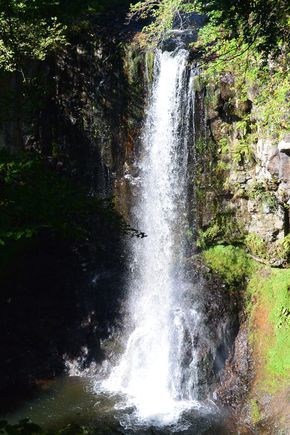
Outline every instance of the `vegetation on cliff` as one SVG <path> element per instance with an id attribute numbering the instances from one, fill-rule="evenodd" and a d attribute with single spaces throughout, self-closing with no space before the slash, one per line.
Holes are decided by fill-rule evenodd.
<path id="1" fill-rule="evenodd" d="M 250 257 L 246 253 L 243 249 L 233 246 L 217 245 L 204 251 L 203 256 L 207 265 L 225 281 L 229 286 L 234 288 L 242 284 L 250 276 L 254 269 L 254 264 Z"/>
<path id="2" fill-rule="evenodd" d="M 268 417 L 272 410 L 265 408 L 275 406 L 274 401 L 268 399 L 268 406 L 264 404 L 265 394 L 275 395 L 279 393 L 283 409 L 283 399 L 286 403 L 286 392 L 290 379 L 290 350 L 288 345 L 290 340 L 290 302 L 289 297 L 290 269 L 275 269 L 260 264 L 247 255 L 243 249 L 232 246 L 217 245 L 204 251 L 203 256 L 205 262 L 212 271 L 221 277 L 231 291 L 240 291 L 245 303 L 247 314 L 247 322 L 249 330 L 249 338 L 255 363 L 255 375 L 249 394 L 249 402 L 251 406 L 251 416 L 254 424 Z M 277 415 L 284 410 L 279 409 Z"/>
<path id="3" fill-rule="evenodd" d="M 167 30 L 171 28 L 175 14 L 179 14 L 183 12 L 197 12 L 207 15 L 209 23 L 206 31 L 211 33 L 212 40 L 215 44 L 222 41 L 224 43 L 229 39 L 239 41 L 239 48 L 244 49 L 254 48 L 266 55 L 270 53 L 273 55 L 279 55 L 284 45 L 289 41 L 289 16 L 290 10 L 289 3 L 285 0 L 279 0 L 278 3 L 272 0 L 258 0 L 254 2 L 248 0 L 241 2 L 233 2 L 229 0 L 212 0 L 205 2 L 202 0 L 141 0 L 131 7 L 131 15 L 144 18 L 149 16 L 153 18 L 153 23 L 143 29 L 147 33 L 149 38 L 157 39 L 155 35 L 161 35 Z M 231 56 L 237 57 L 242 53 L 237 51 L 233 48 L 231 51 Z M 242 47 L 243 43 L 247 45 Z M 216 50 L 214 46 L 211 49 Z"/>
<path id="4" fill-rule="evenodd" d="M 198 42 L 192 44 L 192 49 L 199 55 L 202 65 L 204 78 L 210 83 L 217 82 L 221 76 L 231 73 L 234 77 L 232 87 L 239 97 L 237 104 L 241 107 L 249 97 L 250 92 L 254 98 L 253 102 L 259 108 L 259 112 L 256 116 L 255 125 L 251 121 L 249 114 L 245 113 L 240 122 L 240 130 L 244 130 L 241 140 L 248 147 L 249 141 L 254 139 L 259 127 L 267 127 L 267 132 L 278 133 L 289 128 L 289 97 L 290 89 L 289 66 L 290 7 L 288 1 L 282 0 L 277 3 L 272 0 L 233 2 L 226 0 L 221 1 L 213 0 L 206 2 L 199 0 L 162 0 L 158 1 L 142 0 L 131 7 L 131 16 L 144 18 L 149 16 L 153 19 L 152 23 L 144 27 L 143 31 L 147 37 L 146 43 L 157 43 L 166 33 L 171 28 L 176 16 L 185 12 L 198 12 L 207 16 L 208 22 L 200 31 Z"/>

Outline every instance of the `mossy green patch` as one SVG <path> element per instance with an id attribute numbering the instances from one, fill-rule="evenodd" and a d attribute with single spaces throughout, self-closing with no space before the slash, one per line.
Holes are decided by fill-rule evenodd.
<path id="1" fill-rule="evenodd" d="M 253 423 L 256 424 L 261 418 L 259 407 L 257 400 L 253 399 L 250 402 L 251 416 Z"/>
<path id="2" fill-rule="evenodd" d="M 244 250 L 238 247 L 232 246 L 218 245 L 205 251 L 203 254 L 206 264 L 216 273 L 221 276 L 221 277 L 227 284 L 231 285 L 240 283 L 244 281 L 246 277 L 250 276 L 255 269 L 255 263 L 247 254 Z"/>
<path id="3" fill-rule="evenodd" d="M 242 243 L 245 237 L 245 230 L 242 223 L 237 221 L 233 211 L 229 209 L 222 212 L 217 212 L 213 219 L 211 220 L 210 225 L 203 229 L 198 232 L 198 239 L 196 243 L 197 246 L 205 249 L 217 244 L 221 245 L 226 244 L 231 244 L 232 245 Z"/>

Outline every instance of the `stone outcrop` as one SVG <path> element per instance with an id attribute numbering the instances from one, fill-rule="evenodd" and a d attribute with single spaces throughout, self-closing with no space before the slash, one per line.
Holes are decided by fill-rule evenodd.
<path id="1" fill-rule="evenodd" d="M 289 233 L 290 174 L 289 136 L 285 135 L 282 140 L 272 138 L 264 136 L 262 132 L 258 133 L 258 140 L 239 148 L 240 135 L 239 124 L 244 113 L 255 113 L 255 108 L 249 99 L 242 108 L 232 90 L 232 85 L 234 78 L 227 73 L 219 84 L 203 88 L 206 103 L 204 112 L 199 115 L 206 118 L 207 130 L 203 137 L 197 138 L 205 143 L 203 147 L 197 154 L 198 166 L 204 169 L 197 173 L 197 185 L 201 186 L 200 192 L 204 200 L 200 207 L 197 203 L 200 228 L 207 228 L 217 215 L 230 211 L 236 221 L 242 224 L 244 234 L 252 233 L 266 242 L 272 244 L 279 242 Z"/>

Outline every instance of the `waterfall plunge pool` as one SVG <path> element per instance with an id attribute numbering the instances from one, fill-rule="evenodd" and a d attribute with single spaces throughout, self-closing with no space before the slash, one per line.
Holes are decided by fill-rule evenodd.
<path id="1" fill-rule="evenodd" d="M 122 434 L 127 435 L 159 435 L 173 434 L 196 435 L 204 434 L 209 435 L 224 435 L 237 433 L 233 420 L 227 415 L 217 410 L 217 408 L 208 404 L 200 404 L 197 408 L 193 407 L 181 413 L 175 424 L 158 424 L 159 421 L 143 422 L 136 417 L 136 408 L 129 405 L 125 397 L 118 395 L 99 394 L 95 392 L 95 382 L 92 378 L 80 377 L 62 377 L 46 382 L 42 382 L 34 396 L 15 406 L 13 411 L 0 415 L 0 420 L 6 420 L 11 424 L 15 424 L 23 419 L 28 418 L 44 430 L 54 435 L 69 425 L 83 426 L 89 429 L 89 434 L 108 435 Z"/>

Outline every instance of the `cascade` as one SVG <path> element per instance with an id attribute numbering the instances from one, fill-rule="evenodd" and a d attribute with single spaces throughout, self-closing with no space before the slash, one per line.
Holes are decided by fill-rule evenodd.
<path id="1" fill-rule="evenodd" d="M 138 193 L 133 212 L 135 217 L 135 225 L 147 234 L 147 238 L 131 240 L 131 270 L 128 279 L 128 314 L 129 318 L 128 337 L 126 347 L 118 362 L 102 385 L 106 391 L 124 393 L 129 402 L 136 407 L 139 418 L 143 421 L 152 420 L 166 424 L 174 422 L 183 410 L 195 403 L 198 378 L 195 338 L 199 322 L 199 314 L 194 304 L 189 305 L 186 301 L 186 294 L 190 285 L 186 280 L 184 264 L 186 253 L 186 232 L 188 228 L 187 209 L 188 156 L 194 137 L 194 100 L 193 81 L 196 71 L 188 66 L 188 51 L 181 49 L 174 52 L 164 52 L 157 50 L 155 58 L 154 77 L 143 132 L 143 146 L 142 155 L 138 163 Z"/>

